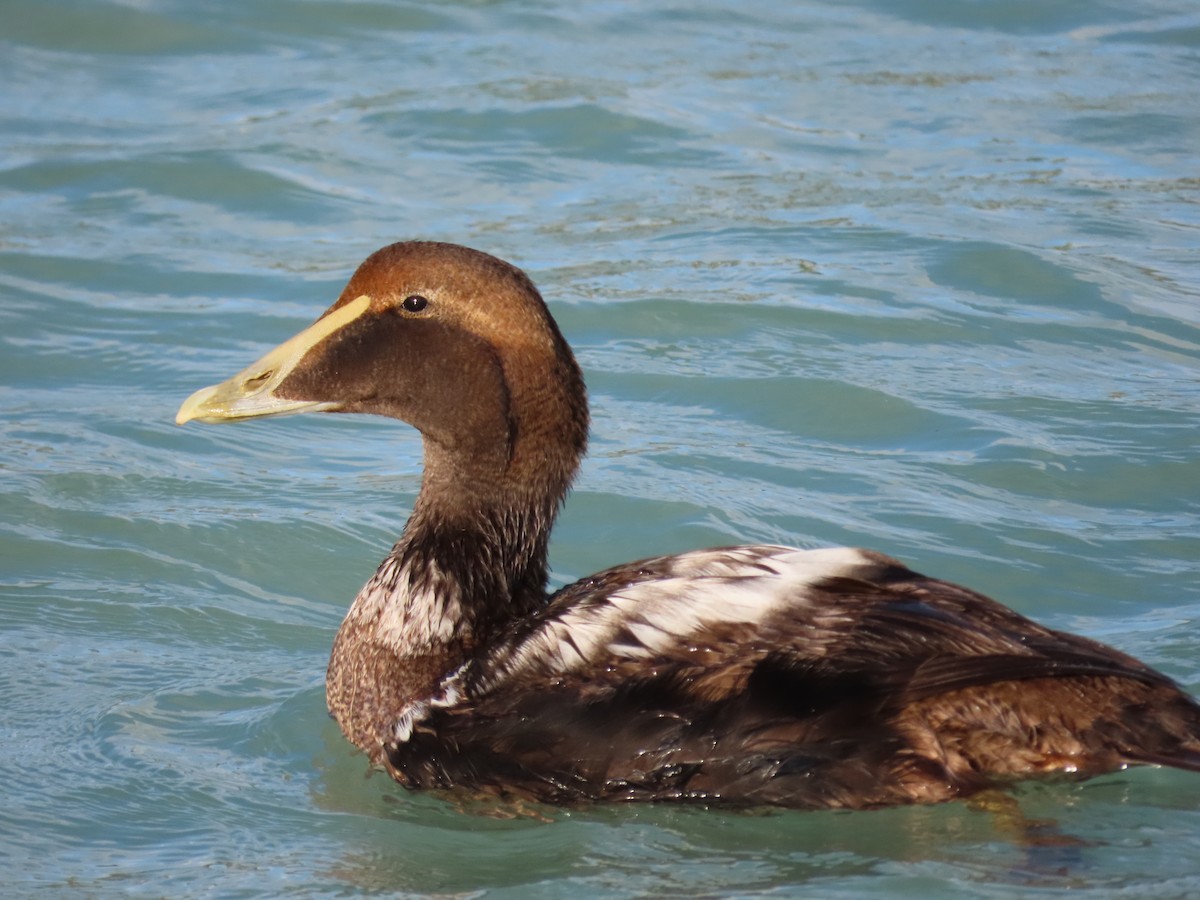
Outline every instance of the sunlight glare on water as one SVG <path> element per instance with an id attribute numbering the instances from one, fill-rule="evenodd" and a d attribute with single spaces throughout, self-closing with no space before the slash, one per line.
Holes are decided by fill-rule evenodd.
<path id="1" fill-rule="evenodd" d="M 530 271 L 581 359 L 594 407 L 592 449 L 552 544 L 556 585 L 638 556 L 741 541 L 866 545 L 985 592 L 1042 621 L 1112 643 L 1200 691 L 1200 395 L 1199 14 L 1191 3 L 1027 2 L 555 3 L 11 0 L 0 40 L 0 441 L 0 781 L 0 854 L 7 892 L 235 896 L 364 892 L 506 896 L 744 895 L 990 897 L 1070 890 L 1073 896 L 1193 896 L 1200 892 L 1200 778 L 1146 769 L 1085 783 L 1021 787 L 1021 811 L 1061 840 L 1030 849 L 999 814 L 963 805 L 852 814 L 743 814 L 663 807 L 546 811 L 500 821 L 374 778 L 324 713 L 323 668 L 343 610 L 398 534 L 419 483 L 419 438 L 399 424 L 338 416 L 177 430 L 173 413 L 191 391 L 229 376 L 315 318 L 369 251 L 405 237 L 453 241 L 496 253 Z"/>

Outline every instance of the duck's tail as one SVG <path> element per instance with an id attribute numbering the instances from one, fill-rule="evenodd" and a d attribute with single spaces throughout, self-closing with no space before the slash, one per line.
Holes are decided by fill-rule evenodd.
<path id="1" fill-rule="evenodd" d="M 1188 771 L 1200 772 L 1200 749 L 1182 748 L 1174 751 L 1162 753 L 1135 751 L 1129 751 L 1123 754 L 1124 758 L 1131 764 L 1142 765 L 1154 765 L 1175 768 Z"/>
<path id="2" fill-rule="evenodd" d="M 1156 702 L 1134 705 L 1126 711 L 1125 721 L 1126 727 L 1120 755 L 1130 764 L 1157 765 L 1200 773 L 1200 704 L 1176 685 L 1167 682 L 1157 692 Z"/>

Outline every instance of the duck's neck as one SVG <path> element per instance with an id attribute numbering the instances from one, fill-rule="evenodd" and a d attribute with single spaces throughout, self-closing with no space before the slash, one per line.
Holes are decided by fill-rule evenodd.
<path id="1" fill-rule="evenodd" d="M 554 485 L 486 484 L 462 471 L 451 472 L 432 462 L 427 451 L 425 477 L 412 514 L 399 541 L 355 599 L 336 637 L 327 677 L 328 707 L 349 739 L 380 763 L 383 745 L 396 739 L 395 724 L 438 693 L 440 682 L 513 621 L 530 615 L 546 602 L 548 536 L 570 473 L 554 479 Z"/>
<path id="2" fill-rule="evenodd" d="M 528 616 L 545 603 L 549 533 L 557 511 L 558 498 L 531 498 L 514 491 L 489 502 L 477 494 L 460 503 L 448 504 L 443 493 L 426 489 L 421 492 L 402 536 L 389 556 L 403 577 L 389 598 L 389 614 L 398 617 L 395 651 L 402 655 L 438 645 L 454 646 L 468 651 L 489 639 L 512 620 Z"/>

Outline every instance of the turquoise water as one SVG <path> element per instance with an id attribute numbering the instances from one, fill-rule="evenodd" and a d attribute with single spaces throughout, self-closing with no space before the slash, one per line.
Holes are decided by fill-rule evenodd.
<path id="1" fill-rule="evenodd" d="M 740 815 L 662 807 L 553 811 L 495 820 L 372 777 L 324 714 L 322 677 L 329 644 L 346 606 L 398 532 L 419 480 L 419 442 L 403 425 L 348 417 L 309 417 L 223 428 L 173 427 L 175 408 L 193 389 L 226 377 L 312 320 L 367 253 L 398 238 L 464 242 L 522 264 L 540 284 L 587 373 L 595 413 L 592 452 L 556 533 L 552 556 L 559 583 L 633 557 L 742 540 L 867 545 L 986 592 L 1048 623 L 1112 642 L 1200 691 L 1200 103 L 1200 14 L 1192 2 L 984 2 L 400 3 L 7 0 L 0 35 L 0 784 L 0 865 L 14 895 L 301 896 L 366 892 L 510 897 L 603 896 L 1194 896 L 1200 892 L 1200 778 L 1160 769 L 1019 791 L 1022 810 L 1060 838 L 1056 847 L 1025 848 L 1001 816 L 959 805 L 869 813 Z"/>

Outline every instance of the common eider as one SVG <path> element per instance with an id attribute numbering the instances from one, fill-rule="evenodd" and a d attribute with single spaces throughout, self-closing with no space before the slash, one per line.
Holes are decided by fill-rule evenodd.
<path id="1" fill-rule="evenodd" d="M 222 422 L 311 411 L 373 413 L 406 421 L 423 435 L 424 467 L 420 492 L 400 539 L 353 602 L 336 636 L 327 673 L 327 706 L 348 739 L 403 786 L 559 804 L 592 801 L 672 801 L 807 808 L 868 808 L 952 800 L 1031 776 L 1094 776 L 1142 763 L 1200 771 L 1200 706 L 1167 677 L 1105 644 L 1041 626 L 977 592 L 923 575 L 876 551 L 753 545 L 701 550 L 618 565 L 547 596 L 547 545 L 552 524 L 585 452 L 589 416 L 581 370 L 536 288 L 522 271 L 490 255 L 453 244 L 405 241 L 380 249 L 359 267 L 338 299 L 315 323 L 234 377 L 185 400 L 176 421 Z"/>

